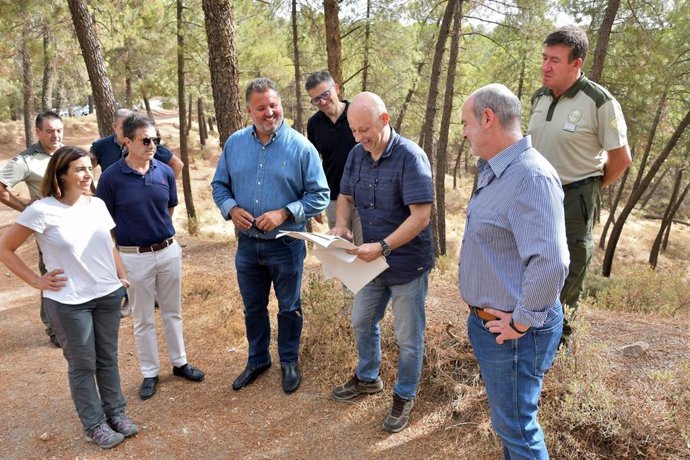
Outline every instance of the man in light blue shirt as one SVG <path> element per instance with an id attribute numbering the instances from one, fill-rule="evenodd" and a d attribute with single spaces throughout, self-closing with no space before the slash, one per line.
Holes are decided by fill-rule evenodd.
<path id="1" fill-rule="evenodd" d="M 318 153 L 308 140 L 285 123 L 280 97 L 275 83 L 266 78 L 256 78 L 248 84 L 245 95 L 248 112 L 253 124 L 249 127 L 234 133 L 226 142 L 212 182 L 213 198 L 225 220 L 231 220 L 240 233 L 235 261 L 239 287 L 244 303 L 245 323 L 249 350 L 246 368 L 232 384 L 233 390 L 239 390 L 252 382 L 271 366 L 271 357 L 269 353 L 270 333 L 268 306 L 269 291 L 272 283 L 278 302 L 278 349 L 281 366 L 283 390 L 288 394 L 297 390 L 301 381 L 298 359 L 302 322 L 300 289 L 306 248 L 304 241 L 286 237 L 276 239 L 279 230 L 304 231 L 306 220 L 319 214 L 328 206 L 330 193 Z"/>
<path id="2" fill-rule="evenodd" d="M 532 147 L 530 136 L 523 137 L 520 125 L 521 106 L 517 97 L 504 85 L 492 84 L 479 89 L 468 98 L 462 110 L 463 135 L 470 143 L 474 154 L 480 158 L 477 188 L 469 203 L 459 265 L 459 281 L 461 296 L 470 307 L 467 330 L 487 390 L 492 425 L 503 441 L 505 458 L 548 458 L 543 432 L 537 420 L 537 411 L 544 373 L 553 362 L 561 334 L 563 314 L 559 294 L 567 273 L 569 258 L 565 232 L 562 188 L 557 174 L 549 162 Z"/>

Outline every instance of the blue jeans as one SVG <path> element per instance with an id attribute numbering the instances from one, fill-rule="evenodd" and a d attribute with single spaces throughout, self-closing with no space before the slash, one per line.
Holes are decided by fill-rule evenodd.
<path id="1" fill-rule="evenodd" d="M 503 441 L 505 459 L 549 459 L 542 429 L 537 420 L 538 403 L 540 395 L 545 371 L 551 367 L 555 357 L 563 326 L 563 315 L 560 303 L 553 308 L 557 315 L 539 328 L 532 328 L 523 336 L 516 340 L 505 341 L 503 345 L 498 345 L 495 340 L 497 335 L 488 331 L 484 326 L 485 322 L 474 315 L 469 315 L 467 325 L 468 335 L 478 362 L 483 380 L 486 386 L 492 426 Z"/>
<path id="2" fill-rule="evenodd" d="M 355 297 L 353 308 L 352 322 L 356 337 L 358 352 L 358 363 L 355 373 L 360 380 L 373 381 L 379 376 L 381 360 L 380 332 L 380 322 L 384 316 L 388 302 L 392 299 L 394 325 L 399 349 L 397 381 L 392 391 L 406 400 L 415 397 L 423 363 L 425 322 L 425 302 L 428 286 L 428 271 L 424 274 L 408 283 L 400 285 L 386 286 L 377 278 L 363 287 Z"/>
<path id="3" fill-rule="evenodd" d="M 118 339 L 120 320 L 120 304 L 126 289 L 120 288 L 107 295 L 78 305 L 65 304 L 46 298 L 46 312 L 50 318 L 68 364 L 68 374 L 71 393 L 76 408 L 84 429 L 88 429 L 105 421 L 106 416 L 124 412 L 126 402 L 121 390 L 118 363 Z"/>
<path id="4" fill-rule="evenodd" d="M 270 322 L 268 314 L 268 305 L 271 283 L 278 301 L 278 350 L 281 364 L 293 364 L 298 362 L 299 348 L 303 321 L 300 294 L 304 259 L 306 255 L 306 247 L 304 241 L 286 237 L 270 240 L 256 239 L 240 234 L 235 262 L 239 287 L 244 305 L 245 324 L 249 350 L 247 363 L 253 366 L 264 366 L 272 361 L 269 353 L 270 333 Z"/>

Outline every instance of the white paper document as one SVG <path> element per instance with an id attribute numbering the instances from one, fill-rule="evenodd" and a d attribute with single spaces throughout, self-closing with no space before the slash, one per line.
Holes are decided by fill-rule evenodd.
<path id="1" fill-rule="evenodd" d="M 365 285 L 389 267 L 383 255 L 368 264 L 355 255 L 349 254 L 346 250 L 358 248 L 354 244 L 341 237 L 307 232 L 279 231 L 277 238 L 285 236 L 312 242 L 316 245 L 314 254 L 321 262 L 325 279 L 336 277 L 349 289 L 355 294 Z"/>

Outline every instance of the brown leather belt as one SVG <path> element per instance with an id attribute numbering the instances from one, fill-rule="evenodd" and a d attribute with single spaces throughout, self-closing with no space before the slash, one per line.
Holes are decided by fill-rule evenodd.
<path id="1" fill-rule="evenodd" d="M 471 313 L 472 314 L 477 317 L 485 321 L 491 321 L 498 320 L 499 318 L 487 312 L 485 312 L 483 308 L 468 305 L 469 308 Z"/>
<path id="2" fill-rule="evenodd" d="M 159 251 L 173 244 L 175 238 L 171 237 L 161 242 L 148 246 L 137 247 L 135 246 L 118 246 L 118 251 L 125 253 L 146 253 Z"/>

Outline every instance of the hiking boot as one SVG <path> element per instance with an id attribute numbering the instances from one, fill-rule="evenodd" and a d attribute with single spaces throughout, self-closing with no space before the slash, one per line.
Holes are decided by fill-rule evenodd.
<path id="1" fill-rule="evenodd" d="M 342 401 L 347 401 L 355 398 L 361 395 L 370 394 L 374 394 L 383 391 L 383 383 L 380 377 L 378 377 L 372 382 L 368 382 L 360 380 L 355 373 L 351 379 L 344 384 L 336 387 L 332 393 L 334 399 Z"/>
<path id="2" fill-rule="evenodd" d="M 85 430 L 86 436 L 88 440 L 95 443 L 100 447 L 104 449 L 108 449 L 116 446 L 124 440 L 123 434 L 116 432 L 105 422 Z"/>
<path id="3" fill-rule="evenodd" d="M 125 437 L 129 437 L 132 436 L 138 432 L 138 427 L 128 416 L 123 413 L 119 413 L 108 417 L 107 420 L 109 426 L 115 431 L 121 434 Z"/>
<path id="4" fill-rule="evenodd" d="M 406 399 L 401 397 L 394 393 L 393 396 L 393 404 L 391 410 L 382 423 L 382 426 L 385 431 L 392 433 L 396 433 L 402 431 L 409 423 L 411 411 L 414 405 L 414 399 Z"/>

